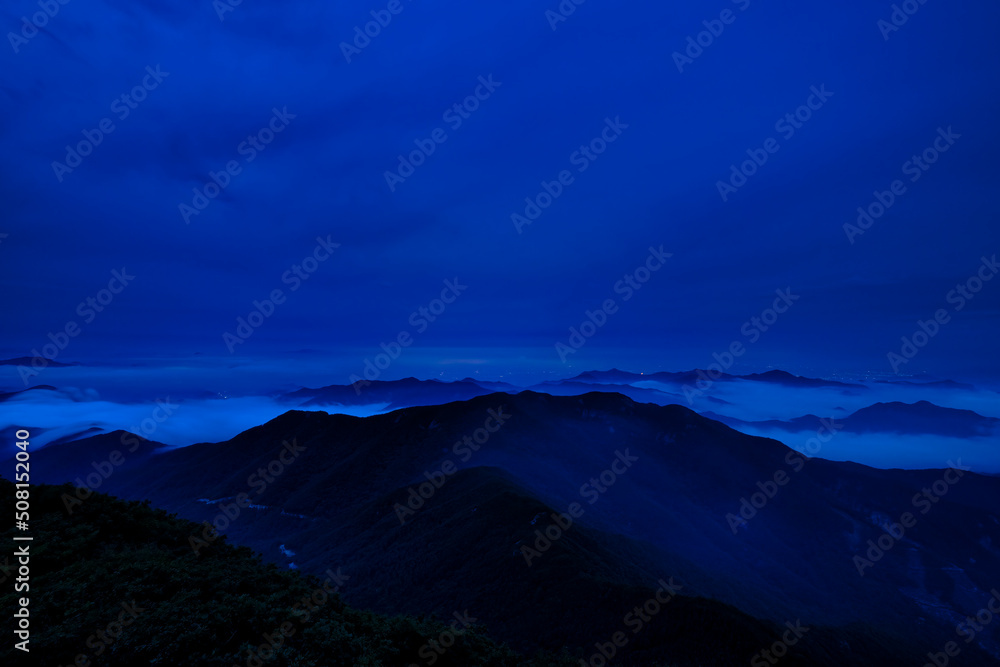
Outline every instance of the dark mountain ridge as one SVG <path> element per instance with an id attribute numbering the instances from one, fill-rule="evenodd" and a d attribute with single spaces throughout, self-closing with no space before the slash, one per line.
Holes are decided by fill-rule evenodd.
<path id="1" fill-rule="evenodd" d="M 912 498 L 939 480 L 946 471 L 889 471 L 802 457 L 775 440 L 747 436 L 680 406 L 639 404 L 621 395 L 595 392 L 571 398 L 529 392 L 493 394 L 441 405 L 408 408 L 366 418 L 292 411 L 228 440 L 150 454 L 126 473 L 110 476 L 104 489 L 126 498 L 144 498 L 190 519 L 215 521 L 241 492 L 259 508 L 245 508 L 224 530 L 233 540 L 260 550 L 268 558 L 317 573 L 337 564 L 357 575 L 358 584 L 345 594 L 349 602 L 392 613 L 448 613 L 461 601 L 480 608 L 490 634 L 523 649 L 589 646 L 608 616 L 581 621 L 573 611 L 590 600 L 626 599 L 628 590 L 648 590 L 662 577 L 684 583 L 683 595 L 716 600 L 773 627 L 797 618 L 819 630 L 813 635 L 835 664 L 910 664 L 954 636 L 955 620 L 986 602 L 1000 564 L 1000 480 L 964 472 L 924 518 Z M 907 510 L 921 518 L 898 546 L 860 574 L 856 558 Z M 569 513 L 575 502 L 584 512 L 546 551 L 537 531 L 553 531 L 553 513 Z M 258 494 L 265 470 L 284 453 L 287 460 Z M 988 664 L 980 648 L 962 651 L 969 664 Z M 79 472 L 49 468 L 46 474 L 72 480 Z M 745 506 L 746 499 L 771 491 L 761 507 Z M 290 459 L 289 442 L 303 449 Z M 69 460 L 53 449 L 52 460 Z"/>
<path id="2" fill-rule="evenodd" d="M 899 402 L 876 403 L 836 420 L 842 431 L 852 433 L 891 433 L 915 435 L 936 435 L 959 438 L 987 437 L 996 434 L 1000 423 L 1000 419 L 984 416 L 970 410 L 941 407 L 925 400 L 910 404 Z M 736 428 L 743 426 L 780 429 L 791 432 L 813 431 L 823 428 L 824 418 L 810 414 L 784 421 L 780 420 L 745 421 L 705 411 L 704 416 L 720 421 Z"/>

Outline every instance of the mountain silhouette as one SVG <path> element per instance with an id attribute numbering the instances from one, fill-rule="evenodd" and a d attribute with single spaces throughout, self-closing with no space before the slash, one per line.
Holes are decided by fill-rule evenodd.
<path id="1" fill-rule="evenodd" d="M 805 664 L 916 665 L 955 637 L 956 622 L 988 602 L 1000 564 L 1000 480 L 961 470 L 881 470 L 801 456 L 777 441 L 745 435 L 681 406 L 641 404 L 619 394 L 595 392 L 565 398 L 527 391 L 515 395 L 500 393 L 439 405 L 407 408 L 365 418 L 294 410 L 223 442 L 160 451 L 153 442 L 138 450 L 132 468 L 116 470 L 98 489 L 129 499 L 141 499 L 195 521 L 220 521 L 242 492 L 251 502 L 223 530 L 233 541 L 256 549 L 272 561 L 317 573 L 342 565 L 358 583 L 344 594 L 349 603 L 383 612 L 447 616 L 456 608 L 475 608 L 491 636 L 522 650 L 592 647 L 664 579 L 683 584 L 676 607 L 730 630 L 737 648 L 702 664 L 729 664 L 750 660 L 785 622 L 800 620 L 814 630 L 795 652 Z M 680 664 L 695 664 L 707 636 L 679 619 L 630 643 L 625 656 L 681 657 Z M 112 434 L 54 446 L 42 481 L 69 481 L 84 473 L 103 447 L 116 447 L 123 436 Z M 965 664 L 990 664 L 991 632 L 962 651 Z M 874 549 L 907 511 L 918 520 L 882 554 Z M 947 485 L 933 503 L 919 494 Z M 560 528 L 575 508 L 582 511 L 567 528 Z"/>
<path id="2" fill-rule="evenodd" d="M 985 437 L 995 435 L 1000 424 L 1000 419 L 983 416 L 973 411 L 943 407 L 926 401 L 921 401 L 911 404 L 899 402 L 876 403 L 837 420 L 839 431 L 851 433 L 892 433 L 912 435 L 934 435 L 959 438 Z M 735 428 L 748 426 L 778 429 L 790 432 L 814 431 L 823 428 L 824 418 L 811 414 L 787 420 L 746 421 L 717 414 L 713 412 L 704 412 L 705 416 L 721 421 Z"/>

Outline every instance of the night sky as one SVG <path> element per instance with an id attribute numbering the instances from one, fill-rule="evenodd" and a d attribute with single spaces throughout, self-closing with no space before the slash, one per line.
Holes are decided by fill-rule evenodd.
<path id="1" fill-rule="evenodd" d="M 442 363 L 499 374 L 514 365 L 572 372 L 592 367 L 669 370 L 705 367 L 738 340 L 747 348 L 732 371 L 780 367 L 796 373 L 894 372 L 886 356 L 942 309 L 947 319 L 900 373 L 950 377 L 1000 373 L 995 346 L 1000 314 L 1000 280 L 982 283 L 971 299 L 949 292 L 977 275 L 994 276 L 988 260 L 1000 253 L 997 213 L 999 8 L 995 3 L 931 0 L 895 17 L 891 2 L 804 3 L 751 0 L 684 3 L 538 2 L 467 3 L 395 2 L 198 2 L 70 0 L 48 19 L 35 1 L 17 0 L 0 9 L 0 200 L 0 357 L 27 356 L 74 322 L 79 328 L 58 361 L 193 358 L 274 359 L 293 353 L 337 356 L 349 370 L 405 336 L 407 360 L 384 376 L 436 375 Z M 564 364 L 556 348 L 589 318 L 602 324 Z M 878 197 L 892 204 L 861 233 L 849 227 Z M 779 302 L 776 290 L 792 294 L 767 332 L 750 323 Z M 261 322 L 246 339 L 237 332 L 240 317 Z M 35 33 L 20 18 L 47 23 Z"/>

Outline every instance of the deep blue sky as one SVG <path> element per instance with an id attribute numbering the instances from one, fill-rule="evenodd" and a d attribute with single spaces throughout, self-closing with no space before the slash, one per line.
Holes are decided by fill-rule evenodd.
<path id="1" fill-rule="evenodd" d="M 743 323 L 772 304 L 775 289 L 789 287 L 802 298 L 740 360 L 756 368 L 890 370 L 885 354 L 946 303 L 947 293 L 999 250 L 997 191 L 1000 43 L 994 35 L 1000 12 L 996 3 L 930 0 L 886 41 L 876 23 L 893 13 L 889 2 L 804 3 L 749 0 L 684 3 L 586 2 L 553 31 L 544 13 L 559 6 L 550 2 L 440 3 L 402 0 L 403 10 L 348 64 L 340 46 L 386 2 L 244 2 L 220 20 L 211 2 L 72 1 L 15 52 L 8 35 L 0 47 L 0 264 L 0 355 L 23 356 L 72 319 L 83 328 L 59 360 L 154 356 L 229 355 L 221 335 L 277 287 L 289 298 L 235 353 L 252 359 L 305 348 L 364 359 L 402 331 L 411 331 L 432 376 L 435 349 L 452 359 L 464 348 L 560 364 L 553 345 L 609 297 L 621 308 L 571 361 L 576 367 L 624 365 L 646 356 L 649 369 L 703 367 L 740 335 Z M 984 287 L 902 371 L 947 375 L 1000 370 L 996 352 L 1000 279 Z M 852 246 L 842 228 L 895 179 L 905 179 L 907 192 Z M 177 207 L 232 159 L 243 168 L 220 197 L 186 225 Z M 574 183 L 519 235 L 509 217 L 564 169 L 574 170 Z M 440 126 L 449 136 L 414 174 L 390 192 L 383 173 Z M 772 136 L 781 148 L 725 203 L 715 184 Z M 105 117 L 117 128 L 59 183 L 51 165 Z M 674 255 L 629 302 L 613 291 L 615 283 L 661 245 Z M 313 251 L 318 235 L 342 245 L 299 290 L 291 293 L 281 274 Z M 736 19 L 680 74 L 671 56 L 728 7 Z M 469 289 L 421 334 L 407 320 L 456 276 Z M 915 184 L 900 170 L 906 161 L 932 144 L 941 126 L 962 136 Z M 284 107 L 296 117 L 251 163 L 244 162 L 237 146 Z M 608 117 L 629 126 L 583 174 L 570 163 L 572 152 L 599 135 Z M 136 279 L 88 324 L 76 309 L 124 266 Z M 823 85 L 834 95 L 787 141 L 774 125 Z M 456 131 L 441 116 L 490 75 L 501 84 Z M 169 74 L 124 120 L 110 106 L 158 65 Z M 20 17 L 39 11 L 35 2 L 15 0 L 0 10 L 2 32 L 19 31 Z"/>

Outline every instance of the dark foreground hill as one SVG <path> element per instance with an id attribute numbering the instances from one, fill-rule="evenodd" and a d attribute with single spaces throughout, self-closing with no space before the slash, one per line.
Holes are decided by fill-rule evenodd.
<path id="1" fill-rule="evenodd" d="M 235 542 L 253 547 L 271 561 L 317 574 L 340 567 L 353 578 L 342 592 L 349 603 L 383 612 L 448 616 L 456 609 L 470 609 L 492 636 L 523 652 L 568 647 L 575 656 L 587 658 L 619 632 L 631 632 L 629 612 L 654 597 L 664 581 L 680 583 L 679 593 L 614 654 L 626 664 L 730 665 L 750 663 L 799 621 L 811 630 L 782 658 L 783 664 L 920 665 L 952 641 L 962 641 L 963 665 L 996 664 L 1000 621 L 978 631 L 966 645 L 959 629 L 964 618 L 987 606 L 1000 578 L 1000 480 L 961 470 L 899 471 L 804 458 L 775 440 L 747 436 L 680 406 L 640 405 L 620 395 L 597 393 L 565 398 L 527 392 L 489 395 L 445 405 L 411 408 L 366 418 L 293 411 L 229 440 L 143 455 L 127 470 L 124 464 L 101 481 L 100 489 L 131 499 L 145 499 L 192 520 L 212 522 Z M 93 439 L 44 448 L 39 468 L 52 481 L 75 480 L 82 461 L 95 452 Z M 193 533 L 192 549 L 205 554 L 214 547 L 209 527 Z M 67 498 L 66 511 L 75 511 L 79 494 Z"/>
<path id="2" fill-rule="evenodd" d="M 266 564 L 249 548 L 231 546 L 225 537 L 214 538 L 212 548 L 196 555 L 190 548 L 190 535 L 198 533 L 198 526 L 139 501 L 126 502 L 95 492 L 69 516 L 63 502 L 71 486 L 39 485 L 31 488 L 32 520 L 28 545 L 29 587 L 19 595 L 30 596 L 27 652 L 6 645 L 0 652 L 2 664 L 44 665 L 63 664 L 132 666 L 162 664 L 185 666 L 272 665 L 276 667 L 438 665 L 442 667 L 569 667 L 580 663 L 563 650 L 558 656 L 544 652 L 528 658 L 490 640 L 468 610 L 458 610 L 447 619 L 382 615 L 353 609 L 342 602 L 338 591 L 351 580 L 339 567 L 316 577 Z M 566 603 L 585 603 L 589 609 L 578 620 L 590 624 L 605 611 L 613 616 L 640 599 L 621 633 L 639 635 L 655 619 L 658 625 L 633 644 L 623 665 L 729 665 L 747 652 L 782 641 L 780 634 L 792 631 L 754 620 L 720 603 L 678 595 L 670 581 L 656 590 L 639 588 L 617 591 L 606 585 L 600 598 L 567 591 Z M 805 651 L 793 650 L 784 663 L 791 665 L 831 664 L 815 646 Z M 14 513 L 14 484 L 0 479 L 0 512 Z M 15 592 L 0 594 L 0 606 L 11 611 L 20 608 Z M 8 560 L 0 570 L 0 578 L 14 580 L 17 567 Z M 600 642 L 596 648 L 621 653 L 611 642 Z M 8 529 L 3 538 L 10 540 L 15 532 Z M 816 631 L 799 627 L 800 635 Z"/>
<path id="3" fill-rule="evenodd" d="M 350 579 L 335 570 L 317 578 L 263 563 L 259 555 L 220 538 L 209 551 L 195 557 L 187 541 L 196 526 L 143 503 L 122 501 L 97 493 L 68 517 L 60 497 L 71 487 L 36 486 L 31 489 L 31 542 L 13 543 L 19 547 L 27 543 L 30 554 L 29 590 L 16 594 L 4 585 L 0 607 L 13 613 L 20 595 L 30 599 L 28 653 L 14 648 L 9 636 L 0 650 L 0 665 L 172 665 L 198 667 L 265 664 L 280 667 L 431 664 L 446 666 L 488 665 L 500 667 L 569 665 L 573 662 L 539 657 L 530 661 L 487 639 L 467 616 L 439 621 L 409 617 L 389 617 L 353 609 L 343 603 L 336 591 Z M 14 514 L 14 484 L 0 479 L 0 510 L 6 517 Z M 12 582 L 17 575 L 7 560 L 0 576 Z M 3 540 L 10 545 L 14 530 L 7 530 Z"/>

